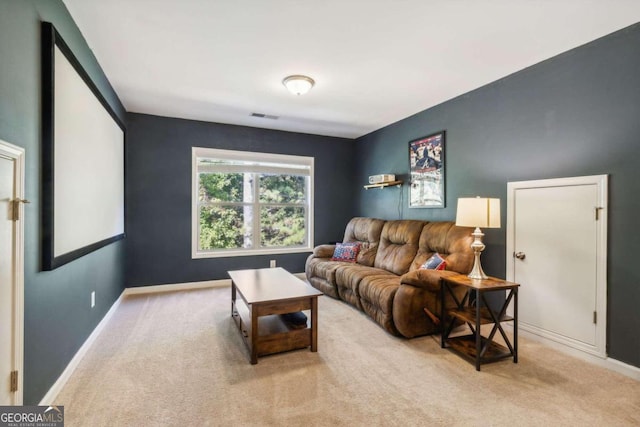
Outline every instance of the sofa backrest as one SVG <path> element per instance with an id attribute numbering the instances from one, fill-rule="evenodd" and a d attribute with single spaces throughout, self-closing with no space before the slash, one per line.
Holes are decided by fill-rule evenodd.
<path id="1" fill-rule="evenodd" d="M 385 222 L 380 238 L 380 242 L 375 259 L 374 266 L 394 273 L 400 275 L 408 272 L 417 252 L 421 231 L 426 223 L 424 221 L 412 220 L 395 220 Z"/>
<path id="2" fill-rule="evenodd" d="M 462 274 L 467 274 L 471 271 L 474 260 L 474 253 L 470 246 L 473 241 L 471 234 L 474 228 L 456 226 L 454 222 L 430 222 L 424 226 L 419 241 L 419 246 L 416 255 L 411 264 L 410 270 L 419 269 L 421 265 L 435 253 L 439 253 L 446 261 L 446 270 L 455 271 Z"/>
<path id="3" fill-rule="evenodd" d="M 385 221 L 380 219 L 371 218 L 355 217 L 350 220 L 346 227 L 343 242 L 357 242 L 361 243 L 361 248 L 356 261 L 360 264 L 367 266 L 373 266 L 379 243 L 381 234 Z"/>

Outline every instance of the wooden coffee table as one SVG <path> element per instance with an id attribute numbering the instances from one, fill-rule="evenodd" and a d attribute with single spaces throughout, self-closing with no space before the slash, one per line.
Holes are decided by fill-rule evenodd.
<path id="1" fill-rule="evenodd" d="M 251 364 L 256 364 L 259 356 L 310 347 L 312 352 L 317 352 L 317 297 L 324 294 L 281 268 L 258 269 L 227 271 L 232 280 L 231 293 L 231 308 L 232 316 L 240 331 L 243 339 L 249 350 Z M 310 310 L 310 321 L 307 326 L 299 329 L 293 328 L 281 319 L 279 314 L 298 312 L 304 310 Z M 236 296 L 240 294 L 241 300 L 237 300 Z"/>

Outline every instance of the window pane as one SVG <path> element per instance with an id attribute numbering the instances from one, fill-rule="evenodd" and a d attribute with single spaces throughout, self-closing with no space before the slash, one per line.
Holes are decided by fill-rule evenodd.
<path id="1" fill-rule="evenodd" d="M 305 209 L 302 207 L 284 207 L 262 206 L 260 210 L 261 232 L 261 247 L 277 247 L 300 246 L 306 243 L 305 216 Z"/>
<path id="2" fill-rule="evenodd" d="M 199 250 L 225 249 L 252 248 L 252 228 L 251 223 L 253 219 L 252 206 L 200 206 L 200 231 Z"/>
<path id="3" fill-rule="evenodd" d="M 267 203 L 304 203 L 306 200 L 305 190 L 306 191 L 306 176 L 284 175 L 278 175 L 260 174 L 259 181 L 260 202 Z"/>
<path id="4" fill-rule="evenodd" d="M 313 201 L 314 159 L 310 157 L 192 147 L 193 173 L 192 206 L 197 215 L 192 226 L 193 235 L 192 258 L 226 257 L 253 254 L 292 253 L 310 250 L 313 239 L 313 224 L 309 222 L 313 215 Z"/>
<path id="5" fill-rule="evenodd" d="M 202 202 L 253 202 L 253 193 L 252 189 L 253 181 L 251 174 L 233 173 L 199 173 L 199 200 Z"/>

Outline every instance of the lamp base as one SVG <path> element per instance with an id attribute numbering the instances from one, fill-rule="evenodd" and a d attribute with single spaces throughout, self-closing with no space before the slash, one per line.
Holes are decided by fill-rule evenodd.
<path id="1" fill-rule="evenodd" d="M 480 258 L 481 252 L 484 250 L 485 246 L 482 241 L 483 234 L 478 226 L 471 235 L 475 238 L 471 246 L 474 252 L 474 264 L 472 269 L 468 276 L 471 279 L 477 279 L 481 280 L 489 278 L 484 272 L 481 265 Z"/>
<path id="2" fill-rule="evenodd" d="M 471 279 L 481 279 L 479 280 L 487 279 L 488 277 L 484 272 L 481 265 L 480 260 L 480 252 L 476 252 L 475 255 L 474 265 L 472 270 L 469 274 L 468 277 Z"/>

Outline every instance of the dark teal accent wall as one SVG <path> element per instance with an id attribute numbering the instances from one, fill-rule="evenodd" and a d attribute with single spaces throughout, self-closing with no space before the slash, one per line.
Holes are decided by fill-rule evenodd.
<path id="1" fill-rule="evenodd" d="M 446 153 L 446 209 L 408 209 L 408 184 L 403 185 L 402 211 L 397 211 L 401 195 L 398 189 L 358 191 L 356 214 L 385 218 L 405 218 L 435 220 L 454 220 L 457 197 L 477 195 L 499 197 L 502 201 L 502 223 L 506 224 L 506 185 L 511 181 L 604 174 L 609 174 L 608 323 L 608 350 L 610 357 L 640 367 L 640 309 L 640 272 L 635 267 L 640 251 L 640 236 L 637 231 L 640 206 L 640 31 L 640 23 L 565 53 L 405 119 L 358 139 L 356 149 L 358 183 L 364 183 L 369 175 L 377 173 L 395 173 L 408 179 L 408 141 L 443 129 L 447 130 Z M 506 229 L 505 225 L 500 230 L 485 230 L 487 247 L 483 255 L 483 265 L 488 274 L 505 277 L 506 263 L 505 251 Z"/>
<path id="2" fill-rule="evenodd" d="M 0 139 L 24 148 L 26 152 L 26 197 L 32 203 L 25 206 L 25 269 L 24 300 L 25 306 L 24 327 L 25 342 L 24 353 L 24 404 L 37 404 L 57 379 L 77 351 L 107 312 L 124 288 L 124 241 L 117 242 L 50 272 L 42 272 L 40 267 L 41 239 L 40 216 L 41 179 L 40 96 L 40 21 L 52 22 L 120 118 L 125 120 L 125 111 L 80 32 L 60 0 L 0 0 Z M 90 291 L 96 291 L 96 308 L 90 308 Z"/>
<path id="3" fill-rule="evenodd" d="M 128 140 L 126 152 L 127 241 L 127 286 L 136 286 L 224 279 L 228 279 L 227 270 L 269 267 L 269 259 L 275 259 L 279 265 L 293 272 L 303 272 L 307 253 L 198 259 L 191 259 L 191 203 L 192 146 L 315 157 L 315 181 L 314 200 L 315 242 L 319 244 L 342 239 L 345 227 L 354 210 L 352 185 L 353 177 L 354 140 L 203 122 L 130 113 L 128 117 Z"/>

